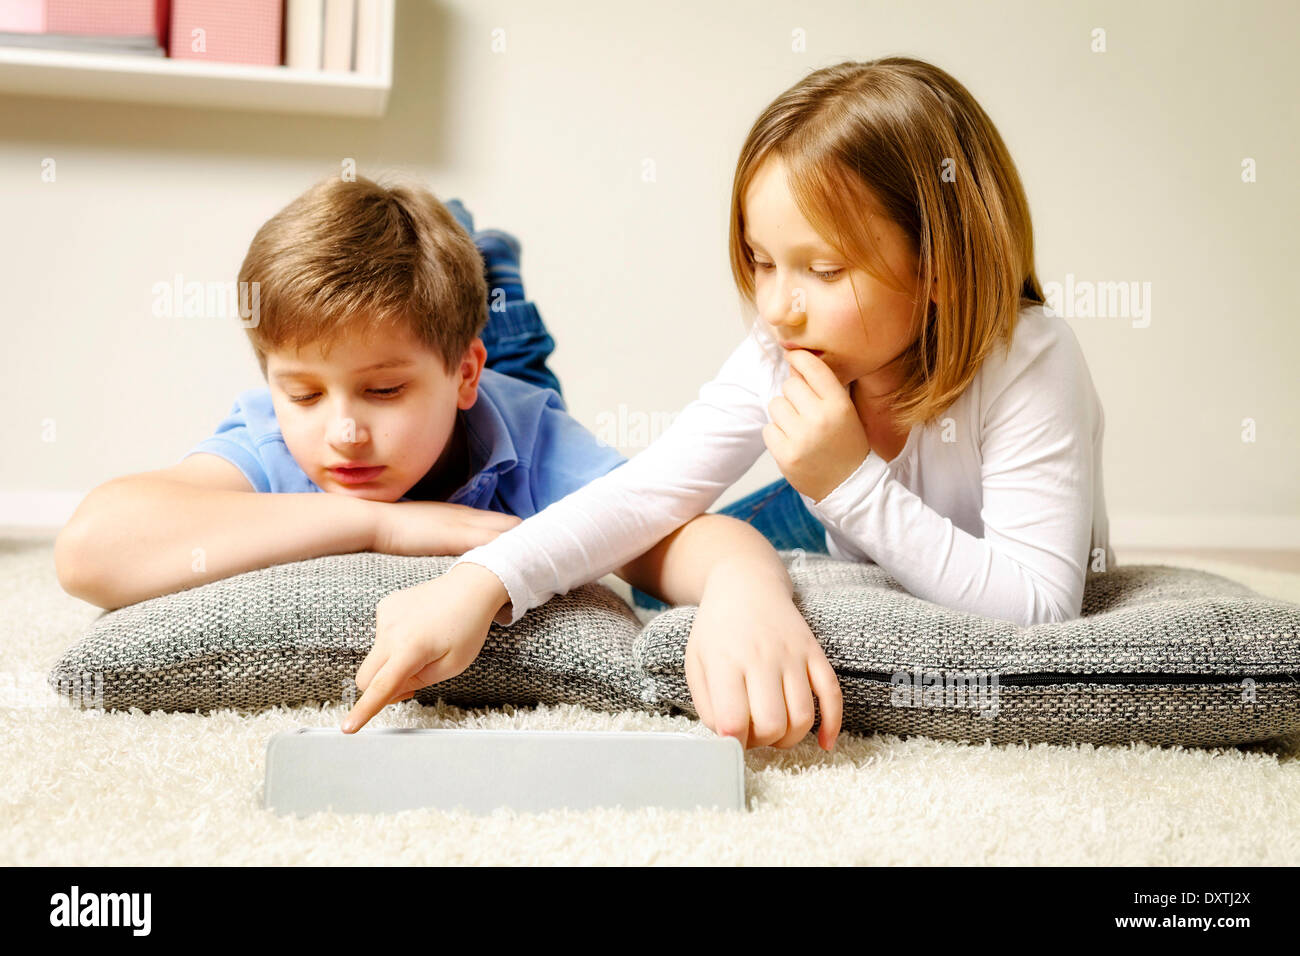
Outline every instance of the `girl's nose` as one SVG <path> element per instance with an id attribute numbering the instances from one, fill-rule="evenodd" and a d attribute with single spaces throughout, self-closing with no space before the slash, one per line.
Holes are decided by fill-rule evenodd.
<path id="1" fill-rule="evenodd" d="M 807 320 L 805 292 L 802 288 L 787 282 L 776 285 L 770 292 L 770 298 L 764 305 L 763 311 L 764 317 L 773 327 L 794 329 L 803 326 Z"/>

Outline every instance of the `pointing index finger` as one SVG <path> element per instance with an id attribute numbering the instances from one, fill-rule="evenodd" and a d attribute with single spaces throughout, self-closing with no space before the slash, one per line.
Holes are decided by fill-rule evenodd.
<path id="1" fill-rule="evenodd" d="M 390 702 L 411 675 L 409 658 L 393 657 L 389 658 L 369 683 L 364 693 L 356 702 L 344 721 L 342 729 L 344 733 L 353 733 L 359 730 Z"/>

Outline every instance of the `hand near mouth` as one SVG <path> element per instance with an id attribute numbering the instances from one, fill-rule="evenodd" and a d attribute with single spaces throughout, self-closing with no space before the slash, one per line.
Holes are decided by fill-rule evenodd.
<path id="1" fill-rule="evenodd" d="M 792 349 L 787 356 L 792 373 L 783 385 L 783 395 L 774 398 L 767 408 L 771 421 L 762 432 L 767 447 L 787 481 L 799 492 L 819 502 L 857 470 L 872 449 L 848 389 L 820 357 L 802 349 Z"/>

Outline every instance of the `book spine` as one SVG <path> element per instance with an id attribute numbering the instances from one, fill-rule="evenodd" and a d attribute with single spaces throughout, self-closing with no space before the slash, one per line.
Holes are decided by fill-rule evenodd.
<path id="1" fill-rule="evenodd" d="M 382 6 L 383 0 L 357 0 L 355 51 L 355 71 L 360 74 L 373 75 L 380 75 L 380 46 L 381 40 Z"/>
<path id="2" fill-rule="evenodd" d="M 319 71 L 322 67 L 322 51 L 324 7 L 324 0 L 286 0 L 285 57 L 286 66 L 297 69 Z"/>
<path id="3" fill-rule="evenodd" d="M 324 31 L 322 63 L 323 70 L 347 72 L 352 70 L 353 39 L 355 31 L 356 0 L 325 0 L 324 11 Z"/>

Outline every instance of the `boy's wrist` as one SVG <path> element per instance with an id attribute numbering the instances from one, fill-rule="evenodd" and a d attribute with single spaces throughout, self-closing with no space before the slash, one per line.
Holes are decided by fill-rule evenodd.
<path id="1" fill-rule="evenodd" d="M 391 503 L 366 499 L 355 498 L 350 500 L 355 501 L 362 516 L 359 520 L 365 529 L 365 550 L 378 553 L 387 553 L 385 537 L 386 533 L 384 524 L 385 510 Z"/>

